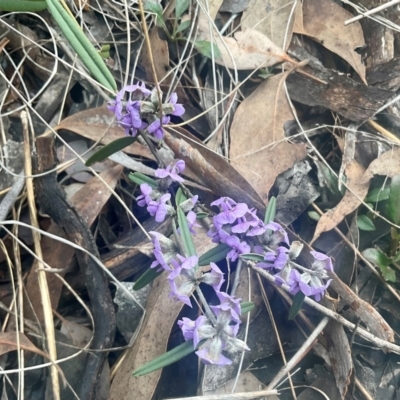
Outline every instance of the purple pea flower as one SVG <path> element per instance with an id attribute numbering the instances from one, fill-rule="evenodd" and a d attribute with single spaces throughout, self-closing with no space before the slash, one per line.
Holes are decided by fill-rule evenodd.
<path id="1" fill-rule="evenodd" d="M 163 127 L 161 126 L 167 125 L 170 121 L 170 117 L 166 116 L 163 116 L 160 122 L 160 119 L 158 119 L 153 122 L 147 127 L 147 131 L 149 134 L 153 134 L 154 137 L 159 140 L 163 139 L 164 135 Z"/>
<path id="2" fill-rule="evenodd" d="M 281 225 L 277 223 L 272 221 L 265 225 L 266 232 L 263 236 L 263 241 L 267 246 L 273 250 L 276 250 L 278 246 L 282 243 L 284 243 L 289 246 L 289 241 L 288 236 L 286 232 Z"/>
<path id="3" fill-rule="evenodd" d="M 225 211 L 223 211 L 216 216 L 216 220 L 222 225 L 235 223 L 236 219 L 243 217 L 248 211 L 248 207 L 247 204 L 243 203 L 238 203 L 230 209 Z"/>
<path id="4" fill-rule="evenodd" d="M 147 206 L 152 201 L 152 197 L 151 199 L 150 195 L 153 190 L 151 186 L 146 183 L 142 183 L 140 186 L 140 189 L 142 194 L 141 195 L 137 197 L 137 204 L 141 207 Z"/>
<path id="5" fill-rule="evenodd" d="M 195 321 L 190 320 L 189 318 L 183 317 L 181 321 L 180 319 L 178 322 L 178 324 L 182 331 L 185 341 L 187 341 L 193 339 L 193 334 L 195 327 Z"/>
<path id="6" fill-rule="evenodd" d="M 155 171 L 155 175 L 159 178 L 163 179 L 168 178 L 168 181 L 171 181 L 184 182 L 184 180 L 179 174 L 183 172 L 185 168 L 185 161 L 183 160 L 178 160 L 170 164 L 164 169 L 160 168 Z"/>
<path id="7" fill-rule="evenodd" d="M 169 264 L 173 258 L 177 256 L 177 248 L 174 242 L 163 235 L 157 232 L 152 231 L 148 233 L 152 236 L 152 241 L 154 248 L 153 252 L 156 259 L 150 266 L 151 268 L 161 267 L 157 270 L 160 271 L 163 269 L 170 272 L 173 270 Z"/>
<path id="8" fill-rule="evenodd" d="M 215 291 L 218 292 L 225 281 L 223 277 L 224 277 L 224 275 L 217 265 L 211 261 L 210 265 L 211 269 L 211 272 L 207 273 L 204 274 L 202 278 L 202 282 L 211 286 L 212 286 Z"/>
<path id="9" fill-rule="evenodd" d="M 240 323 L 241 308 L 240 305 L 240 297 L 239 299 L 229 295 L 227 293 L 218 291 L 216 290 L 217 297 L 220 301 L 220 304 L 215 306 L 211 306 L 212 309 L 218 317 L 221 312 L 224 313 L 228 312 L 230 316 L 230 319 L 236 322 Z"/>
<path id="10" fill-rule="evenodd" d="M 297 270 L 290 268 L 280 271 L 278 274 L 274 275 L 276 285 L 278 286 L 282 286 L 280 285 L 285 284 L 289 286 L 289 292 L 293 295 L 297 294 L 300 290 L 299 283 L 301 280 L 301 276 L 300 274 Z"/>
<path id="11" fill-rule="evenodd" d="M 266 230 L 264 223 L 260 219 L 256 214 L 256 209 L 249 209 L 243 217 L 239 217 L 236 225 L 232 227 L 232 233 L 246 233 L 246 236 L 257 236 L 263 234 Z"/>
<path id="12" fill-rule="evenodd" d="M 222 198 L 218 199 L 211 203 L 211 206 L 217 206 L 219 207 L 221 211 L 227 211 L 232 209 L 237 203 L 232 199 L 228 197 L 220 197 Z"/>
<path id="13" fill-rule="evenodd" d="M 190 233 L 195 234 L 196 234 L 195 227 L 201 227 L 201 225 L 197 223 L 196 222 L 197 217 L 195 212 L 191 211 L 189 211 L 186 217 L 188 224 Z"/>
<path id="14" fill-rule="evenodd" d="M 249 245 L 244 241 L 240 242 L 239 238 L 235 236 L 230 236 L 224 241 L 222 242 L 226 243 L 229 247 L 230 245 L 231 249 L 229 253 L 227 254 L 227 258 L 231 260 L 233 263 L 238 258 L 240 254 L 247 253 L 249 253 L 251 249 Z M 224 231 L 222 229 L 219 233 L 219 235 L 221 235 L 221 231 Z"/>
<path id="15" fill-rule="evenodd" d="M 174 109 L 172 113 L 171 114 L 175 116 L 182 116 L 185 112 L 185 110 L 183 106 L 182 105 L 177 103 L 178 97 L 176 92 L 172 93 L 170 97 L 169 102 L 173 107 Z"/>
<path id="16" fill-rule="evenodd" d="M 158 201 L 153 200 L 149 202 L 147 209 L 151 216 L 155 216 L 155 220 L 158 222 L 163 222 L 168 212 L 167 204 L 164 204 L 171 198 L 171 194 L 168 193 L 163 195 L 158 199 Z"/>

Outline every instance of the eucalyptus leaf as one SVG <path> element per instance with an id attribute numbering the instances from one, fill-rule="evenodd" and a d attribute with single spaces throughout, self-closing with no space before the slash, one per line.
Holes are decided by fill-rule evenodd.
<path id="1" fill-rule="evenodd" d="M 301 291 L 294 295 L 292 304 L 290 309 L 289 312 L 288 318 L 289 320 L 293 320 L 297 315 L 301 308 L 304 302 L 305 296 Z"/>
<path id="2" fill-rule="evenodd" d="M 397 225 L 400 223 L 400 175 L 394 175 L 391 180 L 389 197 L 388 206 L 388 214 L 391 221 Z"/>
<path id="3" fill-rule="evenodd" d="M 264 223 L 266 224 L 274 220 L 276 213 L 276 199 L 273 195 L 269 200 L 268 204 L 266 208 L 264 219 Z"/>
<path id="4" fill-rule="evenodd" d="M 140 276 L 133 286 L 133 290 L 139 290 L 143 288 L 149 284 L 154 280 L 160 275 L 162 274 L 163 270 L 157 272 L 157 268 L 149 268 Z"/>
<path id="5" fill-rule="evenodd" d="M 137 139 L 137 137 L 127 136 L 115 140 L 107 145 L 103 147 L 96 152 L 86 161 L 85 165 L 90 166 L 96 162 L 100 162 L 104 160 L 113 154 L 117 152 L 134 143 Z"/>
<path id="6" fill-rule="evenodd" d="M 141 173 L 137 172 L 135 172 L 129 174 L 129 179 L 133 182 L 139 185 L 143 183 L 146 183 L 150 185 L 153 189 L 157 189 L 158 187 L 158 185 L 156 181 L 150 177 Z"/>
<path id="7" fill-rule="evenodd" d="M 365 231 L 372 231 L 376 230 L 376 228 L 373 222 L 368 216 L 364 215 L 359 215 L 357 218 L 357 225 L 360 230 Z"/>
<path id="8" fill-rule="evenodd" d="M 196 255 L 196 251 L 191 233 L 190 232 L 188 223 L 185 215 L 183 211 L 180 207 L 177 207 L 178 222 L 180 230 L 184 248 L 185 248 L 186 256 L 190 257 L 191 256 Z"/>
<path id="9" fill-rule="evenodd" d="M 200 266 L 204 266 L 208 265 L 212 262 L 216 263 L 222 260 L 224 260 L 231 249 L 228 245 L 224 243 L 220 243 L 215 247 L 209 250 L 205 253 L 199 258 L 199 264 Z"/>

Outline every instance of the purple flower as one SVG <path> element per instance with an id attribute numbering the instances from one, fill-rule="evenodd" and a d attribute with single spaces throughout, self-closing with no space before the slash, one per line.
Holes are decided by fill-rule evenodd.
<path id="1" fill-rule="evenodd" d="M 301 279 L 299 283 L 299 287 L 302 292 L 307 296 L 314 296 L 315 301 L 319 302 L 322 298 L 325 291 L 330 284 L 332 280 L 328 280 L 326 284 L 321 286 L 314 286 L 312 285 L 316 283 L 315 282 L 311 282 L 311 280 L 309 284 L 303 282 L 303 274 Z"/>
<path id="2" fill-rule="evenodd" d="M 333 267 L 332 262 L 330 257 L 322 253 L 314 251 L 309 252 L 314 258 L 315 260 L 312 265 L 312 269 L 316 271 L 321 271 L 321 273 L 325 270 L 331 272 L 333 272 Z"/>
<path id="3" fill-rule="evenodd" d="M 172 271 L 172 267 L 169 266 L 169 264 L 176 255 L 177 254 L 177 250 L 176 246 L 174 242 L 163 235 L 157 232 L 148 232 L 152 237 L 152 241 L 154 248 L 153 252 L 156 259 L 150 266 L 150 268 L 154 268 L 160 265 L 159 272 L 163 269 L 167 271 Z"/>
<path id="4" fill-rule="evenodd" d="M 187 341 L 191 339 L 193 339 L 193 334 L 195 326 L 195 321 L 190 320 L 189 318 L 183 317 L 182 320 L 180 320 L 179 319 L 178 324 L 182 331 L 185 341 Z"/>
<path id="5" fill-rule="evenodd" d="M 275 282 L 279 287 L 283 284 L 287 284 L 289 287 L 289 292 L 293 295 L 297 294 L 300 290 L 299 283 L 301 280 L 301 276 L 300 274 L 297 270 L 290 268 L 286 269 L 284 269 L 274 276 L 275 278 Z"/>
<path id="6" fill-rule="evenodd" d="M 173 105 L 174 109 L 172 113 L 171 114 L 175 116 L 180 116 L 184 114 L 185 112 L 185 110 L 182 104 L 178 104 L 177 101 L 178 97 L 176 93 L 175 92 L 171 94 L 169 101 L 170 104 Z"/>
<path id="7" fill-rule="evenodd" d="M 248 208 L 247 204 L 243 203 L 238 203 L 230 209 L 222 212 L 216 216 L 216 220 L 222 225 L 227 224 L 231 224 L 235 222 L 238 218 L 242 217 L 248 212 Z"/>
<path id="8" fill-rule="evenodd" d="M 221 313 L 229 313 L 230 319 L 236 322 L 240 322 L 241 309 L 240 304 L 240 298 L 238 299 L 232 296 L 231 296 L 224 292 L 216 291 L 217 296 L 220 300 L 220 304 L 215 306 L 211 306 L 212 309 L 218 317 Z"/>
<path id="9" fill-rule="evenodd" d="M 158 201 L 153 200 L 149 202 L 147 209 L 151 216 L 155 216 L 155 220 L 158 222 L 163 222 L 168 212 L 168 209 L 166 204 L 165 203 L 171 198 L 171 194 L 167 193 L 167 194 L 162 195 Z"/>
<path id="10" fill-rule="evenodd" d="M 289 240 L 286 232 L 281 225 L 275 222 L 270 222 L 265 225 L 266 232 L 263 238 L 263 242 L 270 248 L 273 250 L 276 250 L 280 243 L 284 243 L 289 246 Z"/>
<path id="11" fill-rule="evenodd" d="M 227 258 L 231 260 L 233 263 L 238 258 L 240 254 L 247 253 L 249 253 L 251 249 L 250 247 L 245 241 L 241 242 L 239 238 L 235 236 L 229 236 L 224 242 L 229 246 L 231 247 L 231 251 L 227 254 Z M 219 236 L 220 234 L 222 232 L 219 232 Z"/>
<path id="12" fill-rule="evenodd" d="M 217 265 L 211 261 L 210 265 L 211 269 L 211 272 L 207 273 L 204 274 L 202 278 L 202 282 L 207 284 L 213 287 L 216 292 L 220 292 L 219 291 L 222 285 L 225 281 L 223 277 L 224 277 L 224 275 Z"/>
<path id="13" fill-rule="evenodd" d="M 266 229 L 264 223 L 257 217 L 255 209 L 249 209 L 243 217 L 239 217 L 236 225 L 232 227 L 232 233 L 246 233 L 246 236 L 255 236 L 260 235 L 264 233 Z"/>
<path id="14" fill-rule="evenodd" d="M 146 183 L 142 183 L 140 186 L 140 189 L 142 194 L 141 195 L 137 197 L 137 204 L 141 207 L 147 206 L 152 200 L 150 196 L 150 195 L 153 190 L 151 186 Z"/>
<path id="15" fill-rule="evenodd" d="M 184 182 L 184 180 L 179 174 L 183 172 L 185 168 L 185 161 L 183 160 L 178 160 L 170 164 L 164 169 L 160 168 L 155 171 L 155 175 L 159 178 L 166 179 L 164 178 L 169 178 L 170 181 Z"/>
<path id="16" fill-rule="evenodd" d="M 169 123 L 171 118 L 167 116 L 163 116 L 160 122 L 160 119 L 158 119 L 153 122 L 147 127 L 147 131 L 149 134 L 153 134 L 155 138 L 160 140 L 163 139 L 164 135 L 163 126 Z"/>
<path id="17" fill-rule="evenodd" d="M 237 203 L 232 199 L 228 197 L 220 197 L 222 198 L 218 199 L 211 203 L 211 206 L 215 206 L 214 205 L 219 207 L 221 211 L 227 211 L 232 209 Z"/>
<path id="18" fill-rule="evenodd" d="M 195 222 L 197 218 L 196 213 L 192 212 L 194 211 L 189 211 L 189 212 L 186 217 L 188 224 L 190 233 L 195 234 L 196 234 L 195 227 L 201 227 L 201 225 Z"/>

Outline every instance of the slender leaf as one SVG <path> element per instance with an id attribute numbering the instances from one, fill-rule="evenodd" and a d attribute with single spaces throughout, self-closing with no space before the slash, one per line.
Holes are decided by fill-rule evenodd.
<path id="1" fill-rule="evenodd" d="M 368 216 L 364 215 L 359 215 L 357 218 L 357 225 L 360 230 L 365 231 L 372 231 L 376 230 L 376 228 L 373 222 Z"/>
<path id="2" fill-rule="evenodd" d="M 241 304 L 240 302 L 241 311 L 241 315 L 243 315 L 251 311 L 254 307 L 254 303 L 252 302 L 242 302 Z"/>
<path id="3" fill-rule="evenodd" d="M 113 154 L 121 150 L 135 142 L 137 139 L 137 137 L 127 136 L 115 140 L 107 145 L 103 147 L 96 152 L 86 161 L 85 166 L 89 166 L 96 162 L 100 162 L 104 160 Z"/>
<path id="4" fill-rule="evenodd" d="M 41 1 L 33 0 L 0 0 L 0 11 L 13 12 L 37 12 L 45 10 L 48 7 L 45 0 Z"/>
<path id="5" fill-rule="evenodd" d="M 199 264 L 200 266 L 204 266 L 208 265 L 212 262 L 216 263 L 226 258 L 227 255 L 231 249 L 227 244 L 221 243 L 215 247 L 209 250 L 205 253 L 199 258 Z"/>
<path id="6" fill-rule="evenodd" d="M 185 215 L 183 211 L 180 207 L 177 208 L 178 222 L 179 226 L 183 243 L 187 257 L 191 256 L 196 255 L 196 251 L 191 233 L 190 232 L 187 220 Z"/>
<path id="7" fill-rule="evenodd" d="M 183 192 L 181 188 L 178 188 L 177 192 L 175 197 L 176 205 L 179 206 L 185 201 L 187 200 L 187 198 Z"/>
<path id="8" fill-rule="evenodd" d="M 389 198 L 388 205 L 388 215 L 392 222 L 398 225 L 400 222 L 400 175 L 396 175 L 392 177 L 391 181 Z"/>
<path id="9" fill-rule="evenodd" d="M 301 308 L 304 302 L 305 296 L 301 291 L 294 295 L 294 296 L 291 308 L 290 307 L 288 318 L 289 320 L 293 320 L 297 315 Z"/>
<path id="10" fill-rule="evenodd" d="M 370 203 L 375 203 L 381 201 L 389 199 L 390 189 L 391 188 L 387 187 L 383 189 L 381 188 L 376 188 L 370 191 L 367 196 L 365 200 L 365 202 Z"/>
<path id="11" fill-rule="evenodd" d="M 199 219 L 203 219 L 207 217 L 208 217 L 209 214 L 205 212 L 197 212 L 196 214 L 196 218 Z"/>
<path id="12" fill-rule="evenodd" d="M 143 183 L 146 183 L 150 185 L 153 189 L 157 189 L 158 187 L 158 185 L 156 181 L 150 177 L 138 172 L 134 172 L 129 174 L 129 179 L 133 182 L 139 185 Z"/>
<path id="13" fill-rule="evenodd" d="M 154 280 L 160 275 L 162 274 L 163 270 L 157 272 L 157 268 L 149 268 L 140 276 L 133 286 L 133 290 L 139 290 L 143 288 L 149 284 Z"/>
<path id="14" fill-rule="evenodd" d="M 264 256 L 261 255 L 256 253 L 247 253 L 245 254 L 241 254 L 240 257 L 242 259 L 251 261 L 255 261 L 259 262 L 264 261 Z"/>
<path id="15" fill-rule="evenodd" d="M 270 198 L 270 199 L 267 206 L 264 218 L 264 223 L 266 224 L 274 220 L 276 213 L 276 199 L 274 196 Z"/>
<path id="16" fill-rule="evenodd" d="M 384 253 L 381 250 L 372 248 L 368 248 L 362 252 L 363 256 L 369 261 L 378 267 L 380 270 L 384 279 L 391 282 L 396 282 L 396 278 L 395 271 L 388 266 L 392 263 L 392 259 L 390 258 Z"/>
<path id="17" fill-rule="evenodd" d="M 58 24 L 69 42 L 93 76 L 103 85 L 113 92 L 117 90 L 117 85 L 111 73 L 101 57 L 84 33 L 76 21 L 66 9 L 64 9 L 59 0 L 46 0 L 47 6 L 49 11 Z"/>
<path id="18" fill-rule="evenodd" d="M 320 216 L 317 212 L 313 211 L 309 211 L 308 214 L 309 218 L 316 221 L 319 221 L 320 217 Z"/>
<path id="19" fill-rule="evenodd" d="M 200 53 L 209 58 L 212 58 L 212 48 L 214 53 L 214 57 L 218 58 L 222 57 L 221 56 L 220 52 L 216 44 L 211 43 L 210 41 L 202 40 L 196 40 L 195 42 L 194 40 L 194 45 L 197 50 Z"/>
<path id="20" fill-rule="evenodd" d="M 190 0 L 176 0 L 176 7 L 175 9 L 176 19 L 179 20 L 183 14 L 188 8 L 190 4 Z"/>
<path id="21" fill-rule="evenodd" d="M 156 358 L 148 362 L 133 372 L 133 376 L 142 376 L 155 371 L 159 369 L 169 365 L 179 360 L 195 351 L 196 349 L 193 344 L 193 340 L 188 340 L 180 345 Z M 197 349 L 205 341 L 203 340 L 198 344 Z"/>

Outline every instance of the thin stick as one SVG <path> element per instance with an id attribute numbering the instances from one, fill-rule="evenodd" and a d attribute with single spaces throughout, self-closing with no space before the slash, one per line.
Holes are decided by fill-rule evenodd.
<path id="1" fill-rule="evenodd" d="M 257 399 L 261 397 L 276 395 L 278 394 L 278 390 L 263 390 L 259 391 L 256 391 L 248 393 L 241 393 L 221 394 L 201 396 L 192 396 L 190 397 L 170 399 L 171 400 L 244 400 Z"/>
<path id="2" fill-rule="evenodd" d="M 344 24 L 345 26 L 352 23 L 357 21 L 363 18 L 376 13 L 394 5 L 400 3 L 400 0 L 393 0 L 381 5 L 370 10 L 360 14 L 350 19 L 346 20 Z"/>

